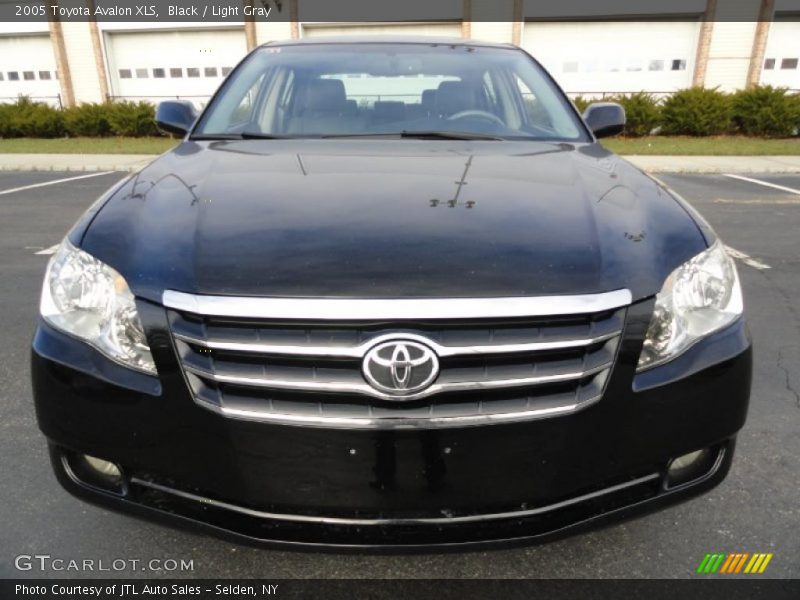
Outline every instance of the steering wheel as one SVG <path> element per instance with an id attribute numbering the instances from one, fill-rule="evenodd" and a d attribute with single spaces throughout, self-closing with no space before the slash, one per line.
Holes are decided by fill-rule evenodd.
<path id="1" fill-rule="evenodd" d="M 468 118 L 477 118 L 491 122 L 499 125 L 505 128 L 505 123 L 498 116 L 486 111 L 474 109 L 470 110 L 466 110 L 460 111 L 449 116 L 446 120 L 450 121 Z"/>

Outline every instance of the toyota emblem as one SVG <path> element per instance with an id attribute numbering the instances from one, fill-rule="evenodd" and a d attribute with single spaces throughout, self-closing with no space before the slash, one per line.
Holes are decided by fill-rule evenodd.
<path id="1" fill-rule="evenodd" d="M 395 396 L 408 396 L 424 390 L 435 380 L 439 372 L 438 358 L 433 350 L 424 344 L 403 339 L 382 342 L 370 349 L 363 359 L 363 371 L 365 379 L 378 391 Z"/>

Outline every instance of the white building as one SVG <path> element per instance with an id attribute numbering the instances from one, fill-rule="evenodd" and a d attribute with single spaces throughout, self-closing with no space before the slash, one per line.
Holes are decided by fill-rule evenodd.
<path id="1" fill-rule="evenodd" d="M 196 23 L 122 23 L 100 22 L 0 23 L 0 101 L 12 101 L 20 95 L 67 106 L 79 102 L 97 102 L 109 99 L 152 100 L 177 97 L 204 102 L 250 47 L 273 40 L 347 34 L 443 35 L 517 44 L 538 58 L 570 95 L 598 96 L 609 93 L 645 91 L 663 95 L 691 85 L 717 86 L 728 91 L 759 83 L 777 85 L 800 91 L 800 18 L 790 10 L 799 3 L 795 0 L 675 0 L 653 3 L 618 0 L 619 11 L 608 19 L 609 0 L 602 4 L 606 14 L 593 14 L 585 7 L 594 5 L 581 0 L 445 0 L 442 19 L 428 22 L 342 23 L 303 20 L 304 16 L 318 15 L 319 0 L 283 0 L 295 20 L 282 22 Z M 507 21 L 493 20 L 506 15 Z"/>

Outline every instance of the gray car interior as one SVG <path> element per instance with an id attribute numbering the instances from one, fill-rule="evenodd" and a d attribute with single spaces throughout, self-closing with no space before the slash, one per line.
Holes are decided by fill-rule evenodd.
<path id="1" fill-rule="evenodd" d="M 426 121 L 436 122 L 450 117 L 466 110 L 489 110 L 489 104 L 483 90 L 463 81 L 443 81 L 434 89 L 425 89 L 418 101 L 408 102 L 400 100 L 377 100 L 370 104 L 359 105 L 356 100 L 347 98 L 343 81 L 336 79 L 314 78 L 298 86 L 290 111 L 285 133 L 298 134 L 328 132 L 379 131 L 383 129 L 391 130 L 395 124 L 416 125 Z"/>

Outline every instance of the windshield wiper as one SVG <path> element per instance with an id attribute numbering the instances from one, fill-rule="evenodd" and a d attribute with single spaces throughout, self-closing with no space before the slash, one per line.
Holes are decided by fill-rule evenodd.
<path id="1" fill-rule="evenodd" d="M 218 134 L 198 134 L 190 136 L 190 140 L 204 141 L 225 140 L 238 140 L 242 139 L 241 134 L 233 134 L 222 133 Z"/>
<path id="2" fill-rule="evenodd" d="M 425 139 L 429 138 L 434 139 L 470 140 L 504 141 L 505 138 L 495 135 L 478 133 L 464 132 L 457 132 L 442 130 L 443 131 L 432 130 L 430 131 L 403 131 L 399 137 L 406 138 Z"/>
<path id="3" fill-rule="evenodd" d="M 267 140 L 272 139 L 293 139 L 293 136 L 276 135 L 253 132 L 243 132 L 239 133 L 202 134 L 191 136 L 191 140 L 240 140 L 263 139 Z"/>
<path id="4" fill-rule="evenodd" d="M 395 137 L 415 139 L 432 139 L 455 140 L 476 140 L 503 141 L 506 139 L 495 135 L 467 132 L 441 131 L 412 131 L 404 130 L 400 132 L 363 133 L 343 134 L 333 134 L 319 136 L 325 139 L 349 138 L 390 137 Z"/>
<path id="5" fill-rule="evenodd" d="M 291 139 L 297 136 L 284 135 L 268 134 L 257 132 L 242 132 L 240 135 L 242 139 Z"/>
<path id="6" fill-rule="evenodd" d="M 318 138 L 327 139 L 352 138 L 389 138 L 396 137 L 414 139 L 468 140 L 495 141 L 504 141 L 508 138 L 488 134 L 442 130 L 418 131 L 410 131 L 404 130 L 400 132 L 359 133 L 345 134 L 332 134 L 308 136 L 279 135 L 253 132 L 207 134 L 192 135 L 191 140 L 271 140 L 300 139 L 304 137 L 308 139 Z"/>

